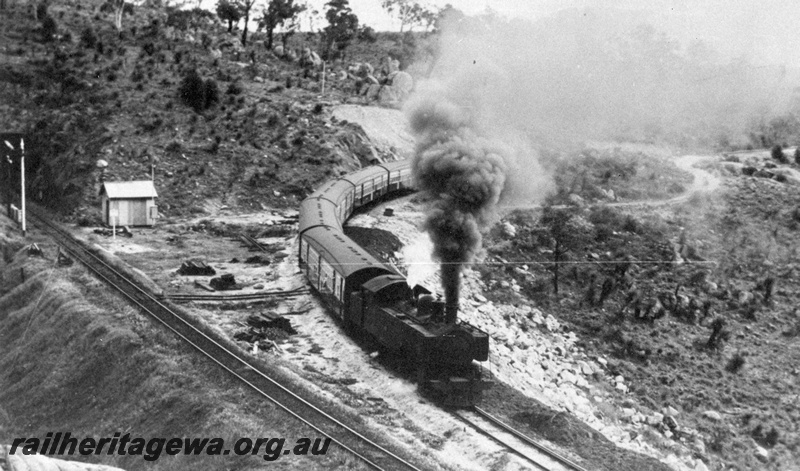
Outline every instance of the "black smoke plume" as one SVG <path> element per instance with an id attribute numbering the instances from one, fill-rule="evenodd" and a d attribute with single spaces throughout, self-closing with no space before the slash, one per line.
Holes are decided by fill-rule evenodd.
<path id="1" fill-rule="evenodd" d="M 446 305 L 458 305 L 461 268 L 473 260 L 481 250 L 482 236 L 480 232 L 494 220 L 494 211 L 504 192 L 507 178 L 507 155 L 510 151 L 501 144 L 479 134 L 472 115 L 440 96 L 430 95 L 414 103 L 410 110 L 410 124 L 417 141 L 413 166 L 413 174 L 418 187 L 429 199 L 424 228 L 429 234 L 434 245 L 434 258 L 441 263 L 441 274 Z"/>

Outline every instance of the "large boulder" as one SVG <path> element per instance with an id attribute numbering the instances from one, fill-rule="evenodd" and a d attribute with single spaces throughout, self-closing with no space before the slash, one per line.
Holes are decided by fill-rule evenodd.
<path id="1" fill-rule="evenodd" d="M 391 73 L 387 78 L 386 84 L 380 87 L 377 98 L 381 103 L 390 104 L 399 103 L 405 101 L 408 97 L 413 87 L 413 79 L 410 74 L 400 71 Z"/>
<path id="2" fill-rule="evenodd" d="M 405 99 L 410 93 L 414 84 L 412 76 L 406 72 L 402 71 L 397 71 L 389 76 L 389 82 L 401 97 L 401 99 Z"/>
<path id="3" fill-rule="evenodd" d="M 299 62 L 300 67 L 313 68 L 319 68 L 322 66 L 322 62 L 318 54 L 306 46 L 302 51 Z"/>

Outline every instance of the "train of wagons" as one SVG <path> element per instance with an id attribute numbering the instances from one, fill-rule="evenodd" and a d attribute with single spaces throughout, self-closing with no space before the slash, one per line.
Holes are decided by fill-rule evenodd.
<path id="1" fill-rule="evenodd" d="M 395 353 L 412 367 L 421 393 L 445 405 L 468 406 L 477 403 L 487 384 L 475 362 L 488 360 L 489 338 L 487 333 L 467 323 L 456 319 L 456 311 L 434 296 L 422 286 L 409 287 L 406 279 L 395 267 L 381 262 L 343 233 L 343 225 L 355 210 L 394 194 L 413 189 L 410 161 L 404 160 L 370 166 L 325 183 L 301 203 L 299 218 L 299 265 L 312 288 L 347 329 L 372 336 L 383 349 Z"/>

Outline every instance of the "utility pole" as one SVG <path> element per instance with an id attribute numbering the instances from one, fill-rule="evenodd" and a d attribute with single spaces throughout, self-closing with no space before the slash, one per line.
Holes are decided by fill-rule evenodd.
<path id="1" fill-rule="evenodd" d="M 6 202 L 7 216 L 11 216 L 12 195 L 11 188 L 11 169 L 12 163 L 11 156 L 5 153 L 4 165 L 6 168 L 6 178 L 5 182 L 6 186 L 6 190 L 5 194 L 6 198 Z"/>
<path id="2" fill-rule="evenodd" d="M 4 162 L 7 171 L 6 176 L 6 199 L 7 213 L 8 217 L 11 217 L 12 196 L 11 183 L 11 169 L 13 161 L 12 162 L 11 154 L 6 151 L 5 156 L 5 162 Z M 4 140 L 5 146 L 12 151 L 15 150 L 12 144 L 8 140 Z"/>
<path id="3" fill-rule="evenodd" d="M 323 61 L 322 72 L 321 91 L 321 95 L 324 96 L 325 92 L 326 71 L 326 63 L 327 62 Z"/>
<path id="4" fill-rule="evenodd" d="M 4 134 L 2 138 L 6 147 L 12 151 L 16 151 L 16 149 L 10 141 L 16 140 L 13 138 L 19 136 L 20 162 L 21 168 L 20 172 L 21 176 L 21 226 L 23 237 L 26 235 L 26 194 L 25 177 L 24 154 L 24 136 L 17 134 Z M 10 199 L 11 195 L 10 191 L 11 175 L 11 166 L 12 162 L 10 154 L 6 153 L 8 174 L 7 172 L 8 179 L 9 213 L 11 204 Z"/>
<path id="5" fill-rule="evenodd" d="M 21 225 L 23 237 L 27 236 L 26 235 L 26 198 L 25 175 L 25 161 L 24 142 L 24 138 L 20 138 L 21 160 L 21 214 Z"/>

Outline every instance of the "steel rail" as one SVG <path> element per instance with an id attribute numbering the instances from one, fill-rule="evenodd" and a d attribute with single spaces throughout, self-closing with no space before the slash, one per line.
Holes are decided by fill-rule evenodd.
<path id="1" fill-rule="evenodd" d="M 412 464 L 371 440 L 300 396 L 266 374 L 201 330 L 187 321 L 183 316 L 175 312 L 99 257 L 88 250 L 83 244 L 62 228 L 43 217 L 36 208 L 31 208 L 28 213 L 42 224 L 36 224 L 56 239 L 61 241 L 63 248 L 98 276 L 196 350 L 290 415 L 296 418 L 356 457 L 373 469 L 382 470 L 386 469 L 355 449 L 333 435 L 268 393 L 253 381 L 261 380 L 281 393 L 353 437 L 355 441 L 376 450 L 401 466 L 389 469 L 408 469 L 416 471 L 422 471 Z M 126 284 L 127 289 L 110 279 L 102 270 L 107 270 Z M 222 355 L 215 355 L 199 344 L 198 340 L 207 343 L 219 351 Z M 145 302 L 150 303 L 163 313 L 168 314 L 167 320 L 146 305 L 137 296 L 143 297 Z M 255 375 L 255 380 L 243 377 L 246 372 Z M 244 372 L 234 371 L 235 366 L 243 368 Z M 171 325 L 169 321 L 178 322 L 178 327 Z M 236 366 L 224 364 L 226 359 Z M 197 336 L 197 340 L 190 339 L 189 335 Z M 182 326 L 186 333 L 179 331 Z"/>
<path id="2" fill-rule="evenodd" d="M 543 471 L 559 471 L 563 470 L 586 471 L 586 469 L 558 453 L 527 436 L 478 407 L 474 406 L 466 411 L 450 411 L 454 416 L 481 434 L 489 438 L 509 451 Z M 465 412 L 474 412 L 479 418 L 484 420 L 494 427 L 514 437 L 522 443 L 534 449 L 541 457 L 533 456 L 526 453 L 516 445 L 503 438 L 496 432 L 470 418 Z"/>
<path id="3" fill-rule="evenodd" d="M 542 471 L 553 471 L 545 466 L 529 457 L 521 451 L 512 446 L 471 420 L 462 413 L 458 412 L 451 412 L 454 416 L 475 430 L 498 444 L 524 460 L 532 464 Z"/>
<path id="4" fill-rule="evenodd" d="M 475 406 L 471 409 L 480 416 L 501 429 L 514 436 L 520 440 L 559 462 L 576 471 L 587 471 L 585 468 L 559 453 L 533 439 L 507 424 L 479 407 Z"/>

